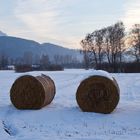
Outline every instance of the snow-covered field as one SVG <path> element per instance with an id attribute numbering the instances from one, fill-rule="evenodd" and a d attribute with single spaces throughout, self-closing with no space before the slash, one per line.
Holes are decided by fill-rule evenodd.
<path id="1" fill-rule="evenodd" d="M 9 96 L 9 91 L 11 86 L 14 81 L 18 76 L 23 75 L 22 73 L 15 73 L 12 71 L 0 71 L 0 140 L 63 140 L 82 140 L 117 140 L 121 139 L 134 140 L 140 140 L 140 74 L 112 74 L 117 80 L 119 84 L 121 91 L 121 98 L 119 104 L 114 112 L 108 115 L 104 114 L 90 113 L 82 112 L 79 108 L 76 102 L 75 98 L 75 94 L 78 86 L 83 77 L 91 71 L 79 70 L 66 70 L 61 72 L 30 72 L 31 75 L 38 75 L 42 73 L 49 75 L 55 81 L 56 87 L 57 92 L 53 102 L 49 105 L 40 110 L 18 110 L 14 108 L 10 101 Z"/>

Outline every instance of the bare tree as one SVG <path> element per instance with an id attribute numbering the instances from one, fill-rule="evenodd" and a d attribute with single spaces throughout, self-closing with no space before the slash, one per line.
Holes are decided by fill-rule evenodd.
<path id="1" fill-rule="evenodd" d="M 5 69 L 8 64 L 8 57 L 4 54 L 6 53 L 1 53 L 0 56 L 0 69 Z"/>
<path id="2" fill-rule="evenodd" d="M 81 41 L 81 45 L 83 49 L 84 54 L 84 58 L 86 62 L 88 62 L 89 65 L 94 62 L 96 68 L 101 68 L 101 66 L 104 61 L 105 56 L 105 54 L 109 64 L 114 66 L 113 67 L 114 71 L 116 71 L 116 64 L 122 62 L 122 54 L 124 50 L 124 41 L 123 39 L 125 34 L 124 33 L 124 26 L 122 22 L 119 22 L 111 26 L 98 30 L 95 31 L 90 34 L 89 34 Z"/>
<path id="3" fill-rule="evenodd" d="M 50 63 L 50 62 L 49 58 L 47 54 L 45 56 L 44 54 L 41 56 L 40 63 L 43 69 L 45 69 L 49 67 Z"/>
<path id="4" fill-rule="evenodd" d="M 84 61 L 85 69 L 89 69 L 89 68 L 91 64 L 89 63 L 91 63 L 91 59 L 92 57 L 91 56 L 92 54 L 90 45 L 88 40 L 89 40 L 90 35 L 91 34 L 87 35 L 85 39 L 83 39 L 80 43 L 82 47 L 81 53 L 83 53 L 84 57 Z"/>
<path id="5" fill-rule="evenodd" d="M 121 69 L 122 58 L 122 55 L 125 50 L 124 39 L 125 34 L 125 30 L 124 26 L 122 22 L 119 22 L 115 24 L 115 25 L 107 27 L 105 33 L 105 40 L 104 38 L 105 42 L 106 50 L 106 54 L 108 61 L 109 64 L 112 65 L 113 65 L 114 72 L 115 72 L 117 68 L 116 67 L 116 66 L 119 62 L 120 66 Z"/>
<path id="6" fill-rule="evenodd" d="M 83 49 L 85 62 L 87 62 L 89 65 L 93 65 L 94 62 L 95 64 L 96 69 L 98 67 L 100 68 L 103 58 L 104 54 L 103 51 L 104 53 L 103 48 L 103 30 L 97 30 L 92 33 L 87 35 L 84 40 L 81 41 L 81 44 Z"/>
<path id="7" fill-rule="evenodd" d="M 28 65 L 32 65 L 33 61 L 33 56 L 32 52 L 24 52 L 23 59 L 23 63 Z"/>
<path id="8" fill-rule="evenodd" d="M 40 63 L 40 56 L 36 54 L 34 57 L 34 62 L 33 60 L 34 64 L 39 65 Z"/>
<path id="9" fill-rule="evenodd" d="M 135 24 L 131 30 L 129 34 L 129 38 L 128 36 L 129 41 L 129 45 L 133 48 L 131 52 L 131 54 L 135 56 L 137 62 L 139 63 L 140 61 L 140 24 Z"/>
<path id="10" fill-rule="evenodd" d="M 54 61 L 54 62 L 56 65 L 60 64 L 60 56 L 58 55 L 54 55 L 54 59 L 53 57 Z"/>

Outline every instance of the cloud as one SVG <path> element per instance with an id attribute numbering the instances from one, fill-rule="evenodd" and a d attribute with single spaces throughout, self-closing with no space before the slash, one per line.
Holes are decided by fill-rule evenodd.
<path id="1" fill-rule="evenodd" d="M 25 26 L 27 26 L 29 30 L 35 34 L 38 34 L 39 36 L 40 31 L 43 35 L 44 33 L 45 32 L 49 32 L 53 29 L 54 23 L 53 21 L 57 15 L 57 13 L 52 10 L 50 10 L 49 5 L 47 5 L 45 4 L 45 0 L 29 0 L 21 1 L 23 0 L 18 0 L 18 2 L 17 6 L 15 10 L 15 14 L 18 19 L 19 20 L 23 22 Z"/>
<path id="2" fill-rule="evenodd" d="M 138 0 L 125 0 L 126 2 L 124 8 L 124 15 L 122 19 L 123 20 L 125 25 L 126 25 L 127 28 L 131 28 L 132 26 L 132 25 L 136 24 L 140 24 L 140 1 Z"/>
<path id="3" fill-rule="evenodd" d="M 60 8 L 64 6 L 64 4 L 60 6 L 60 0 L 53 1 L 51 0 L 45 1 L 47 0 L 39 0 L 41 1 L 36 0 L 32 0 L 28 1 L 28 0 L 23 1 L 19 0 L 16 8 L 15 13 L 16 17 L 25 24 L 26 27 L 27 25 L 27 32 L 32 32 L 32 34 L 26 34 L 26 37 L 33 38 L 37 40 L 46 41 L 52 41 L 53 43 L 57 43 L 61 45 L 65 45 L 68 47 L 72 47 L 76 46 L 77 38 L 78 37 L 73 38 L 70 33 L 72 29 L 70 29 L 68 28 L 70 21 L 69 23 L 69 19 L 67 19 L 67 16 L 65 16 L 65 11 L 63 11 L 63 8 Z M 68 25 L 64 23 L 68 20 Z"/>
<path id="4" fill-rule="evenodd" d="M 119 14 L 122 13 L 117 10 L 122 8 L 120 7 L 122 0 L 117 0 L 115 4 L 113 0 L 101 0 L 103 1 L 95 0 L 39 0 L 14 0 L 14 7 L 11 7 L 11 0 L 4 0 L 9 2 L 5 3 L 5 7 L 3 13 L 4 13 L 6 6 L 10 9 L 6 16 L 2 16 L 3 20 L 0 21 L 0 25 L 6 32 L 12 34 L 10 35 L 26 38 L 32 39 L 41 42 L 49 42 L 58 44 L 63 46 L 72 48 L 76 48 L 80 47 L 79 41 L 84 38 L 86 34 L 91 32 L 95 30 L 114 23 L 118 20 Z"/>
<path id="5" fill-rule="evenodd" d="M 80 0 L 26 0 L 18 0 L 17 6 L 15 10 L 15 14 L 18 20 L 19 20 L 24 23 L 24 27 L 25 26 L 28 33 L 24 31 L 22 35 L 23 36 L 37 40 L 40 40 L 41 42 L 48 41 L 52 41 L 52 43 L 56 43 L 62 45 L 66 47 L 76 48 L 80 47 L 79 41 L 88 33 L 93 31 L 94 29 L 103 27 L 103 24 L 106 25 L 110 23 L 110 19 L 114 19 L 109 17 L 113 16 L 110 13 L 106 15 L 102 9 L 101 8 L 106 2 L 105 0 L 101 3 L 96 1 L 96 5 L 95 6 L 94 1 Z"/>

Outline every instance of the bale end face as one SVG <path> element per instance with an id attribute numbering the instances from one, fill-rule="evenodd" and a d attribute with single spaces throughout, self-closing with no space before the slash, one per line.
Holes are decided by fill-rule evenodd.
<path id="1" fill-rule="evenodd" d="M 34 77 L 29 75 L 24 75 L 26 76 L 22 76 L 17 79 L 12 86 L 10 91 L 10 95 L 11 101 L 16 108 L 21 109 L 39 109 L 41 108 L 43 103 L 44 103 L 45 96 L 43 87 L 39 81 Z"/>
<path id="2" fill-rule="evenodd" d="M 112 80 L 106 77 L 100 76 L 92 76 L 82 81 L 77 90 L 76 97 L 77 102 L 79 106 L 82 110 L 82 111 L 87 112 L 91 112 L 102 113 L 107 114 L 112 112 L 116 107 L 119 101 L 119 90 L 117 85 L 118 85 L 115 80 Z"/>

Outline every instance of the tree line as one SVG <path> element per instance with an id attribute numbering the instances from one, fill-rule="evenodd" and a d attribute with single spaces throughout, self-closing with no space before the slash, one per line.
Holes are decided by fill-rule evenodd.
<path id="1" fill-rule="evenodd" d="M 24 52 L 23 56 L 22 57 L 14 58 L 9 58 L 6 54 L 1 52 L 0 55 L 0 69 L 8 69 L 8 66 L 11 65 L 15 66 L 18 69 L 22 71 L 37 70 L 63 70 L 65 68 L 81 68 L 83 67 L 83 63 L 81 60 L 81 62 L 75 57 L 71 55 L 59 55 L 57 54 L 53 56 L 54 57 L 50 59 L 48 55 L 46 54 L 42 54 L 41 56 L 37 55 L 35 55 L 31 52 Z"/>
<path id="2" fill-rule="evenodd" d="M 104 69 L 110 72 L 125 72 L 125 70 L 129 64 L 137 65 L 140 72 L 140 26 L 139 24 L 135 24 L 131 30 L 126 32 L 123 22 L 118 22 L 113 25 L 97 30 L 96 30 L 91 33 L 87 34 L 83 40 L 82 39 L 80 43 L 82 47 L 82 51 L 84 58 L 85 67 L 86 69 L 90 68 L 99 69 Z M 133 62 L 130 63 L 128 58 L 132 58 L 133 56 L 134 58 Z"/>

